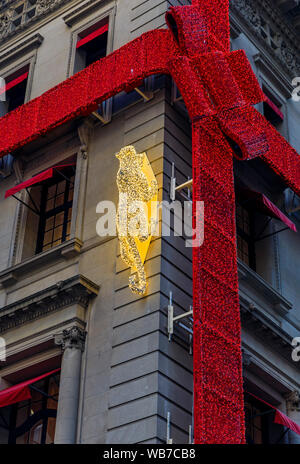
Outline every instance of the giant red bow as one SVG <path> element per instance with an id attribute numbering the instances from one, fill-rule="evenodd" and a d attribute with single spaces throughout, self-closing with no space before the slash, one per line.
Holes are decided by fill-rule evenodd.
<path id="1" fill-rule="evenodd" d="M 235 200 L 233 178 L 233 154 L 242 160 L 260 156 L 295 192 L 300 193 L 300 157 L 283 138 L 251 105 L 265 99 L 243 51 L 229 52 L 229 0 L 197 0 L 190 6 L 171 8 L 167 15 L 169 30 L 155 30 L 147 33 L 0 119 L 0 156 L 13 151 L 63 123 L 76 117 L 88 114 L 96 109 L 99 103 L 123 90 L 129 90 L 137 86 L 141 80 L 152 74 L 165 73 L 171 74 L 180 89 L 192 121 L 193 131 L 193 172 L 194 184 L 193 199 L 205 201 L 205 239 L 202 248 L 194 248 L 194 331 L 195 443 L 244 443 L 243 393 L 241 367 L 240 326 L 236 249 L 235 216 Z"/>

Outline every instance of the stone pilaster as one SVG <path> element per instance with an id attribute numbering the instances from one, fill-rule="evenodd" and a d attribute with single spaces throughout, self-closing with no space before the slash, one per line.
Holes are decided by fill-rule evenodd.
<path id="1" fill-rule="evenodd" d="M 76 443 L 76 439 L 79 399 L 81 370 L 82 352 L 84 351 L 85 339 L 85 332 L 80 328 L 75 326 L 67 330 L 64 330 L 63 333 L 55 337 L 55 343 L 61 346 L 63 351 L 61 370 L 60 386 L 55 437 L 55 444 L 72 444 Z"/>

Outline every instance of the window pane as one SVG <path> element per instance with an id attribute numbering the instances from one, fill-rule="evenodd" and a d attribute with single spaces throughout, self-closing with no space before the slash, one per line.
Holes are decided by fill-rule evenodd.
<path id="1" fill-rule="evenodd" d="M 41 421 L 34 425 L 30 431 L 29 440 L 29 444 L 41 444 L 43 425 L 42 419 Z"/>
<path id="2" fill-rule="evenodd" d="M 68 222 L 67 225 L 66 235 L 69 236 L 70 235 L 71 223 L 72 222 Z"/>
<path id="3" fill-rule="evenodd" d="M 63 226 L 60 226 L 55 229 L 54 230 L 54 234 L 53 241 L 57 241 L 57 240 L 62 238 L 63 230 Z"/>
<path id="4" fill-rule="evenodd" d="M 43 244 L 46 245 L 52 242 L 53 231 L 51 230 L 47 232 L 46 232 L 44 236 L 44 240 Z"/>
<path id="5" fill-rule="evenodd" d="M 58 183 L 57 191 L 57 194 L 60 194 L 64 192 L 66 188 L 66 182 L 65 180 Z"/>
<path id="6" fill-rule="evenodd" d="M 48 190 L 47 198 L 49 199 L 55 196 L 56 192 L 56 184 L 54 185 L 49 187 Z"/>
<path id="7" fill-rule="evenodd" d="M 46 232 L 48 231 L 54 227 L 54 217 L 51 217 L 47 219 L 46 222 L 45 230 Z"/>
<path id="8" fill-rule="evenodd" d="M 56 418 L 50 418 L 52 417 L 48 418 L 47 430 L 46 439 L 46 444 L 54 444 L 55 431 L 56 423 Z"/>
<path id="9" fill-rule="evenodd" d="M 73 189 L 69 191 L 68 200 L 68 201 L 72 201 L 73 199 L 74 190 Z"/>
<path id="10" fill-rule="evenodd" d="M 65 213 L 63 212 L 60 213 L 55 216 L 55 227 L 62 225 L 64 221 L 64 217 Z"/>
<path id="11" fill-rule="evenodd" d="M 46 211 L 52 211 L 50 210 L 54 209 L 54 199 L 51 199 L 47 201 L 46 207 Z"/>
<path id="12" fill-rule="evenodd" d="M 55 207 L 57 207 L 63 205 L 64 201 L 64 194 L 61 194 L 57 196 L 55 202 Z"/>

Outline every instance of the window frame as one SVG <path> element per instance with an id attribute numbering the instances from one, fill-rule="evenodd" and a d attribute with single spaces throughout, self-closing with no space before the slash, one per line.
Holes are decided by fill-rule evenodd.
<path id="1" fill-rule="evenodd" d="M 28 71 L 28 75 L 26 81 L 26 89 L 23 104 L 27 103 L 31 97 L 31 93 L 33 77 L 34 70 L 36 59 L 36 53 L 27 59 L 21 62 L 17 62 L 13 67 L 10 67 L 0 73 L 6 82 L 8 78 L 16 73 L 22 69 L 27 67 Z M 0 110 L 0 117 L 5 115 L 9 113 L 8 108 L 6 108 L 5 111 Z M 0 104 L 5 104 L 8 102 L 0 102 Z"/>
<path id="2" fill-rule="evenodd" d="M 115 24 L 116 6 L 103 8 L 101 13 L 96 17 L 94 17 L 80 26 L 75 28 L 72 32 L 71 36 L 70 51 L 69 55 L 67 77 L 71 77 L 75 72 L 75 63 L 77 48 L 76 49 L 79 34 L 92 27 L 96 24 L 103 20 L 107 17 L 108 23 L 108 34 L 107 39 L 106 56 L 113 52 L 114 28 Z M 80 21 L 81 17 L 78 17 L 76 23 Z"/>
<path id="3" fill-rule="evenodd" d="M 37 241 L 35 254 L 38 254 L 48 250 L 53 248 L 58 245 L 52 246 L 47 250 L 43 250 L 44 244 L 43 246 L 46 229 L 46 223 L 47 219 L 53 217 L 55 218 L 57 214 L 64 212 L 64 216 L 61 244 L 67 241 L 67 226 L 68 222 L 72 223 L 72 212 L 70 221 L 68 221 L 68 214 L 70 210 L 72 211 L 73 206 L 74 194 L 74 190 L 76 171 L 76 166 L 74 166 L 75 172 L 73 173 L 74 181 L 72 181 L 63 174 L 59 173 L 55 178 L 48 182 L 44 182 L 41 186 L 40 218 L 39 223 L 37 235 Z M 48 211 L 46 211 L 47 193 L 50 187 L 58 184 L 63 181 L 62 177 L 65 177 L 66 187 L 64 191 L 64 200 L 63 204 L 55 207 Z M 68 200 L 69 194 L 71 190 L 73 190 L 73 195 L 72 200 Z M 69 189 L 72 183 L 74 189 Z M 52 240 L 51 244 L 56 243 Z M 55 230 L 55 228 L 48 230 Z M 53 197 L 56 198 L 57 194 Z M 56 194 L 57 192 L 57 186 L 56 188 Z M 69 236 L 72 234 L 70 232 Z"/>
<path id="4" fill-rule="evenodd" d="M 242 203 L 240 199 L 237 199 L 236 204 L 236 224 L 237 246 L 237 256 L 239 251 L 238 244 L 238 237 L 241 237 L 247 243 L 248 247 L 248 252 L 249 264 L 247 264 L 242 258 L 238 258 L 246 265 L 256 272 L 256 266 L 255 243 L 255 212 L 252 210 L 246 208 Z M 238 216 L 238 206 L 244 210 L 248 213 L 249 221 L 249 234 L 245 233 L 247 232 L 240 227 L 239 227 L 237 218 Z"/>

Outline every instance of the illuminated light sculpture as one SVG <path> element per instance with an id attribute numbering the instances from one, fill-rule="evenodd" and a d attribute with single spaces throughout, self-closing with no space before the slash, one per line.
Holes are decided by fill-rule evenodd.
<path id="1" fill-rule="evenodd" d="M 120 246 L 121 259 L 131 268 L 132 274 L 129 279 L 129 286 L 133 292 L 141 295 L 145 294 L 147 286 L 146 275 L 144 267 L 144 262 L 148 251 L 152 236 L 152 231 L 156 227 L 157 217 L 157 213 L 158 185 L 146 153 L 138 154 L 133 146 L 128 146 L 121 149 L 116 156 L 119 160 L 120 166 L 117 176 L 117 184 L 119 192 L 119 201 L 117 217 L 117 227 Z"/>
<path id="2" fill-rule="evenodd" d="M 240 338 L 241 329 L 239 308 L 235 224 L 235 198 L 233 180 L 233 155 L 242 160 L 260 156 L 296 193 L 300 195 L 300 157 L 297 153 L 265 118 L 254 109 L 253 105 L 265 99 L 244 52 L 240 51 L 229 52 L 229 0 L 194 0 L 191 6 L 173 7 L 167 15 L 169 30 L 157 30 L 148 32 L 36 98 L 8 114 L 0 119 L 0 157 L 19 148 L 67 121 L 93 112 L 101 102 L 124 90 L 129 91 L 139 85 L 144 78 L 157 73 L 171 74 L 179 88 L 192 121 L 193 143 L 193 201 L 205 201 L 205 241 L 201 248 L 194 248 L 193 265 L 194 297 L 194 404 L 195 443 L 244 443 L 243 389 Z"/>

